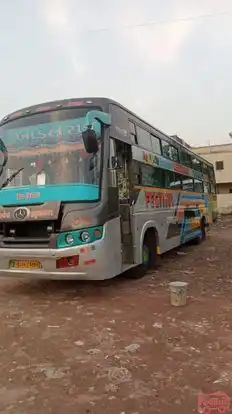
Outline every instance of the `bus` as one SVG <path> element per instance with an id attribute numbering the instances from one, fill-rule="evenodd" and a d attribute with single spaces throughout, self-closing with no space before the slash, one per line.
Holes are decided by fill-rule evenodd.
<path id="1" fill-rule="evenodd" d="M 57 279 L 79 279 L 100 280 L 114 277 L 129 269 L 136 268 L 130 273 L 136 277 L 156 267 L 160 255 L 192 239 L 199 243 L 206 239 L 207 229 L 215 218 L 216 206 L 216 190 L 213 165 L 193 152 L 180 138 L 166 135 L 115 101 L 105 98 L 81 98 L 48 102 L 21 109 L 4 117 L 0 123 L 0 276 Z"/>

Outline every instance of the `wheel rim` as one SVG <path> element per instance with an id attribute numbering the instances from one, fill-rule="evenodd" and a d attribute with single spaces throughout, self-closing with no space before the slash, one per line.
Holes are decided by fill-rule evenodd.
<path id="1" fill-rule="evenodd" d="M 145 245 L 143 245 L 143 252 L 142 257 L 143 263 L 146 267 L 149 263 L 149 248 Z"/>

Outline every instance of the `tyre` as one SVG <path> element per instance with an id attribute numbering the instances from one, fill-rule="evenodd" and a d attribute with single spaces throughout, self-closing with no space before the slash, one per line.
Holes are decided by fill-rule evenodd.
<path id="1" fill-rule="evenodd" d="M 200 230 L 201 228 L 201 233 L 195 240 L 196 244 L 201 244 L 204 240 L 205 242 L 206 236 L 206 225 L 205 218 L 202 218 L 201 223 Z"/>
<path id="2" fill-rule="evenodd" d="M 157 267 L 158 263 L 159 256 L 157 254 L 157 248 L 156 235 L 155 231 L 148 231 L 145 235 L 143 242 L 142 251 L 142 263 L 135 269 L 134 270 L 135 278 L 139 278 L 144 276 L 148 270 L 153 270 Z"/>

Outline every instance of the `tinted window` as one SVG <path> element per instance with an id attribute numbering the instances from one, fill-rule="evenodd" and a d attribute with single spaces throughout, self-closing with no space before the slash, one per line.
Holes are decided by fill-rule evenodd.
<path id="1" fill-rule="evenodd" d="M 202 183 L 204 184 L 204 193 L 210 193 L 210 184 L 206 182 Z"/>
<path id="2" fill-rule="evenodd" d="M 168 170 L 164 171 L 165 183 L 165 188 L 176 189 L 181 189 L 182 187 L 181 177 L 180 175 L 175 173 L 171 171 L 166 171 Z"/>
<path id="3" fill-rule="evenodd" d="M 184 151 L 182 151 L 182 155 L 181 157 L 183 165 L 188 166 L 186 167 L 192 168 L 192 159 L 191 155 Z"/>
<path id="4" fill-rule="evenodd" d="M 197 192 L 202 193 L 203 191 L 203 182 L 199 180 L 195 179 L 194 182 L 194 188 L 195 192 Z"/>
<path id="5" fill-rule="evenodd" d="M 192 167 L 194 170 L 202 172 L 202 162 L 197 159 L 198 158 L 193 158 L 192 161 Z"/>
<path id="6" fill-rule="evenodd" d="M 210 180 L 212 180 L 212 182 L 215 178 L 214 170 L 213 166 L 209 166 L 208 168 Z"/>
<path id="7" fill-rule="evenodd" d="M 207 164 L 203 163 L 203 174 L 208 176 L 209 174 L 208 168 L 209 168 Z"/>
<path id="8" fill-rule="evenodd" d="M 139 143 L 137 142 L 137 138 L 135 124 L 133 122 L 129 121 L 129 132 L 131 139 L 134 144 L 135 144 Z"/>
<path id="9" fill-rule="evenodd" d="M 161 154 L 161 146 L 160 139 L 152 135 L 151 136 L 151 141 L 152 147 L 152 151 L 157 154 Z"/>
<path id="10" fill-rule="evenodd" d="M 216 189 L 214 184 L 212 183 L 210 183 L 210 192 L 214 194 L 216 193 Z"/>
<path id="11" fill-rule="evenodd" d="M 151 140 L 150 133 L 139 127 L 136 127 L 137 133 L 138 144 L 142 147 L 150 151 L 152 151 Z"/>
<path id="12" fill-rule="evenodd" d="M 182 189 L 182 184 L 181 175 L 174 173 L 173 181 L 170 184 L 170 188 L 177 189 Z"/>
<path id="13" fill-rule="evenodd" d="M 179 162 L 179 158 L 178 149 L 169 143 L 163 140 L 162 141 L 162 148 L 163 156 L 173 161 L 178 162 Z"/>
<path id="14" fill-rule="evenodd" d="M 156 187 L 160 187 L 162 188 L 164 187 L 163 170 L 158 168 L 154 168 L 154 184 Z"/>
<path id="15" fill-rule="evenodd" d="M 141 165 L 140 168 L 140 182 L 141 184 L 146 186 L 163 187 L 163 170 L 159 169 L 160 168 L 155 168 L 151 166 L 143 165 Z"/>
<path id="16" fill-rule="evenodd" d="M 184 191 L 194 191 L 194 184 L 193 179 L 189 178 L 191 177 L 182 176 L 182 187 Z"/>
<path id="17" fill-rule="evenodd" d="M 140 165 L 138 161 L 134 160 L 132 160 L 130 168 L 131 180 L 133 185 L 141 184 L 140 179 Z"/>

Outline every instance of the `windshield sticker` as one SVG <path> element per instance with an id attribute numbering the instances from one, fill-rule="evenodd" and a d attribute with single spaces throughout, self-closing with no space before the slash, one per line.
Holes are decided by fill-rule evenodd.
<path id="1" fill-rule="evenodd" d="M 7 145 L 8 150 L 17 148 L 34 147 L 48 147 L 63 143 L 82 143 L 82 138 L 81 134 L 85 127 L 85 118 L 83 118 L 64 120 L 66 121 L 51 122 L 42 124 L 32 125 L 27 127 L 10 129 L 3 129 L 3 137 L 2 137 Z M 99 122 L 95 120 L 92 126 L 98 138 L 101 133 L 101 126 Z"/>

